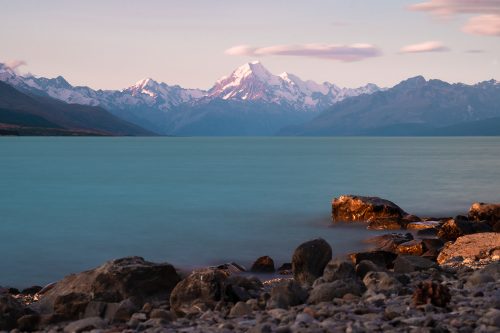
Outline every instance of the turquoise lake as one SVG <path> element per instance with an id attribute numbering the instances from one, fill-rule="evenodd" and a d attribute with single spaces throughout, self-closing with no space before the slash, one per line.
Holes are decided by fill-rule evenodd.
<path id="1" fill-rule="evenodd" d="M 0 145 L 0 285 L 21 287 L 52 282 L 68 274 L 93 267 L 109 259 L 137 254 L 153 261 L 168 261 L 179 267 L 193 267 L 234 261 L 247 266 L 260 255 L 270 255 L 278 265 L 289 260 L 294 248 L 304 241 L 321 236 L 332 245 L 334 254 L 340 255 L 361 248 L 363 239 L 374 233 L 359 227 L 330 225 L 331 198 L 343 194 L 376 195 L 393 201 L 410 213 L 423 216 L 450 216 L 466 213 L 473 201 L 500 202 L 500 137 L 407 138 L 349 137 L 333 138 L 81 138 L 53 137 L 1 137 Z"/>

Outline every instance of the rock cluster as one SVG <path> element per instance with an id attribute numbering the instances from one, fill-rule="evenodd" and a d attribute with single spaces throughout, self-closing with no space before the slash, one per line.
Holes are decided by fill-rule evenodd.
<path id="1" fill-rule="evenodd" d="M 413 226 L 414 233 L 388 233 L 369 240 L 375 246 L 372 251 L 355 253 L 345 258 L 332 258 L 333 248 L 321 238 L 306 242 L 297 247 L 293 254 L 291 263 L 280 267 L 279 271 L 292 274 L 264 281 L 243 272 L 243 267 L 233 263 L 196 270 L 182 278 L 172 265 L 151 263 L 139 257 L 129 257 L 111 261 L 91 270 L 71 275 L 56 283 L 41 289 L 37 287 L 27 289 L 22 292 L 11 288 L 0 288 L 0 331 L 95 332 L 220 332 L 438 332 L 498 332 L 500 328 L 500 234 L 493 232 L 481 232 L 484 225 L 494 226 L 496 210 L 481 206 L 466 218 L 447 219 L 405 223 L 404 219 L 416 220 L 386 202 L 369 200 L 376 209 L 368 209 L 363 218 L 381 213 L 384 221 L 392 216 L 398 220 L 397 224 L 423 223 L 424 226 Z M 274 261 L 269 257 L 260 257 L 251 269 L 258 273 L 274 271 Z M 481 228 L 451 237 L 444 225 L 461 227 L 474 223 Z M 420 234 L 420 230 L 437 229 L 435 234 Z"/>

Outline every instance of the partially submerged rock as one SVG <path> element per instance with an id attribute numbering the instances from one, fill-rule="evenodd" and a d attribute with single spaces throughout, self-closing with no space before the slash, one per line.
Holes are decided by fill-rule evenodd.
<path id="1" fill-rule="evenodd" d="M 468 216 L 471 221 L 486 221 L 492 226 L 496 224 L 496 223 L 500 221 L 500 203 L 481 203 L 477 202 L 472 204 L 469 211 Z"/>
<path id="2" fill-rule="evenodd" d="M 491 227 L 488 224 L 480 222 L 472 222 L 463 218 L 454 218 L 446 221 L 440 228 L 437 234 L 438 237 L 446 241 L 455 241 L 458 237 L 470 234 L 481 232 L 486 232 L 491 231 Z"/>
<path id="3" fill-rule="evenodd" d="M 323 239 L 319 238 L 301 244 L 294 252 L 292 259 L 292 269 L 295 280 L 300 283 L 312 284 L 317 278 L 323 275 L 324 268 L 332 258 L 332 250 L 329 244 Z"/>
<path id="4" fill-rule="evenodd" d="M 437 262 L 441 265 L 460 266 L 465 266 L 474 267 L 483 265 L 487 263 L 500 260 L 500 233 L 489 232 L 487 233 L 479 233 L 462 236 L 456 239 L 456 241 L 452 243 L 447 243 L 437 258 Z"/>
<path id="5" fill-rule="evenodd" d="M 409 223 L 419 219 L 418 217 L 412 216 L 407 213 L 393 202 L 377 197 L 372 197 L 349 195 L 343 195 L 334 199 L 332 203 L 332 214 L 333 222 L 367 222 L 369 228 L 376 229 L 399 229 Z"/>

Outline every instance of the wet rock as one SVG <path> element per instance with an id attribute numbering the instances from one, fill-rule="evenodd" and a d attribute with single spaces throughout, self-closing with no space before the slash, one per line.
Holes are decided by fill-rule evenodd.
<path id="1" fill-rule="evenodd" d="M 369 223 L 369 228 L 378 229 L 399 229 L 405 224 L 404 217 L 409 215 L 398 206 L 392 202 L 378 197 L 370 197 L 350 195 L 344 195 L 333 200 L 332 205 L 332 212 L 333 222 L 352 222 L 357 221 Z"/>
<path id="2" fill-rule="evenodd" d="M 440 307 L 444 307 L 450 302 L 451 298 L 450 290 L 446 286 L 430 281 L 423 281 L 418 284 L 413 294 L 413 301 L 416 306 L 420 305 L 431 304 Z"/>
<path id="3" fill-rule="evenodd" d="M 236 263 L 232 262 L 230 263 L 228 263 L 220 265 L 213 267 L 209 267 L 212 269 L 216 269 L 224 271 L 229 275 L 238 274 L 246 271 L 244 267 Z"/>
<path id="4" fill-rule="evenodd" d="M 82 301 L 85 297 L 90 301 L 119 302 L 132 296 L 143 301 L 151 299 L 165 299 L 180 279 L 175 269 L 171 264 L 159 264 L 148 262 L 140 257 L 128 257 L 110 261 L 94 269 L 80 273 L 70 275 L 55 284 L 52 288 L 45 292 L 37 305 L 37 310 L 41 313 L 48 313 L 53 312 L 56 300 L 59 300 L 59 305 L 64 306 L 65 296 L 73 294 L 73 297 L 67 297 L 71 301 L 77 294 Z"/>
<path id="5" fill-rule="evenodd" d="M 395 252 L 399 254 L 404 254 L 415 255 L 419 256 L 423 254 L 425 252 L 426 248 L 422 240 L 413 240 L 398 245 Z"/>
<path id="6" fill-rule="evenodd" d="M 8 330 L 13 329 L 16 325 L 19 318 L 24 315 L 24 308 L 20 302 L 19 302 L 9 294 L 0 294 L 0 330 Z"/>
<path id="7" fill-rule="evenodd" d="M 437 237 L 439 230 L 438 228 L 430 228 L 426 229 L 422 229 L 417 231 L 417 236 L 420 237 L 424 238 L 431 237 Z"/>
<path id="8" fill-rule="evenodd" d="M 275 270 L 274 262 L 272 258 L 268 256 L 262 256 L 257 259 L 253 264 L 251 268 L 252 273 L 253 272 L 264 273 L 273 273 Z"/>
<path id="9" fill-rule="evenodd" d="M 476 222 L 472 222 L 464 219 L 459 219 L 455 218 L 446 221 L 440 228 L 437 234 L 439 238 L 445 241 L 455 241 L 458 237 L 479 232 L 486 232 L 491 231 L 491 227 L 485 223 Z"/>
<path id="10" fill-rule="evenodd" d="M 283 263 L 277 270 L 278 274 L 283 275 L 288 275 L 292 274 L 292 264 L 290 263 Z"/>
<path id="11" fill-rule="evenodd" d="M 332 250 L 329 244 L 323 239 L 319 238 L 314 240 L 309 241 L 302 244 L 295 250 L 292 259 L 292 269 L 295 280 L 301 283 L 313 284 L 314 280 L 323 275 L 324 268 L 332 258 Z"/>
<path id="12" fill-rule="evenodd" d="M 70 323 L 64 327 L 64 332 L 67 333 L 78 333 L 86 331 L 90 331 L 94 329 L 101 329 L 105 327 L 107 323 L 102 318 L 98 317 L 89 317 L 91 318 L 87 318 L 76 321 Z"/>
<path id="13" fill-rule="evenodd" d="M 29 332 L 34 331 L 38 329 L 41 318 L 38 314 L 28 314 L 21 317 L 17 320 L 17 328 L 21 331 L 25 331 Z"/>
<path id="14" fill-rule="evenodd" d="M 336 280 L 332 282 L 324 283 L 316 285 L 312 290 L 308 299 L 308 304 L 317 304 L 323 302 L 330 302 L 337 298 L 342 298 L 345 294 L 350 294 L 358 296 L 361 296 L 365 290 L 364 286 L 356 279 L 348 279 Z"/>
<path id="15" fill-rule="evenodd" d="M 289 307 L 298 305 L 302 304 L 306 301 L 308 296 L 307 291 L 302 288 L 300 284 L 292 280 L 288 280 L 272 288 L 269 301 L 268 299 L 268 308 L 275 308 L 288 309 Z"/>
<path id="16" fill-rule="evenodd" d="M 472 221 L 486 221 L 492 226 L 500 220 L 500 203 L 481 203 L 477 202 L 472 204 L 469 210 L 468 217 Z"/>
<path id="17" fill-rule="evenodd" d="M 370 291 L 375 294 L 380 293 L 385 293 L 387 294 L 396 293 L 397 291 L 402 285 L 397 279 L 391 276 L 386 272 L 369 272 L 363 279 L 363 283 L 368 291 Z"/>
<path id="18" fill-rule="evenodd" d="M 410 273 L 416 271 L 428 270 L 426 269 L 437 267 L 437 265 L 432 261 L 428 259 L 422 257 L 409 255 L 399 255 L 394 262 L 394 273 Z"/>
<path id="19" fill-rule="evenodd" d="M 498 233 L 488 232 L 490 233 L 479 233 L 462 236 L 458 238 L 454 243 L 447 243 L 437 258 L 437 262 L 441 265 L 453 265 L 457 264 L 470 266 L 481 259 L 486 262 L 499 260 L 499 254 L 495 252 L 500 248 L 500 234 Z"/>
<path id="20" fill-rule="evenodd" d="M 393 267 L 394 260 L 399 256 L 393 252 L 383 251 L 371 251 L 369 252 L 365 252 L 355 253 L 350 255 L 351 259 L 355 265 L 359 264 L 362 260 L 368 260 L 380 267 L 391 268 Z"/>

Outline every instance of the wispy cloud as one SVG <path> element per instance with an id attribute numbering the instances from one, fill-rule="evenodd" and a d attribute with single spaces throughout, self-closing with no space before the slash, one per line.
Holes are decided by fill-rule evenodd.
<path id="1" fill-rule="evenodd" d="M 428 12 L 434 15 L 447 17 L 456 14 L 475 14 L 496 13 L 500 13 L 500 0 L 431 0 L 412 5 L 409 7 L 411 10 Z"/>
<path id="2" fill-rule="evenodd" d="M 286 45 L 276 45 L 264 47 L 255 47 L 247 45 L 240 45 L 229 48 L 224 53 L 235 56 L 269 56 L 273 55 L 288 56 L 313 57 L 317 58 L 335 60 L 347 62 L 359 61 L 368 58 L 380 56 L 382 53 L 377 47 L 371 44 L 365 44 L 360 43 L 347 45 L 333 44 L 308 44 Z"/>
<path id="3" fill-rule="evenodd" d="M 471 34 L 489 36 L 500 36 L 500 0 L 431 0 L 409 6 L 410 10 L 427 12 L 437 17 L 444 18 L 449 18 L 459 14 L 477 15 L 470 18 L 466 24 L 461 28 L 465 32 Z"/>
<path id="4" fill-rule="evenodd" d="M 403 53 L 417 53 L 438 52 L 445 52 L 449 51 L 449 48 L 443 45 L 443 43 L 438 41 L 427 41 L 421 43 L 408 45 L 401 48 L 400 52 Z"/>
<path id="5" fill-rule="evenodd" d="M 491 36 L 500 36 L 500 15 L 481 15 L 470 18 L 466 24 L 462 29 L 465 32 L 471 34 Z"/>
<path id="6" fill-rule="evenodd" d="M 19 67 L 26 65 L 28 64 L 25 61 L 21 60 L 12 60 L 10 61 L 5 62 L 5 66 L 9 67 L 10 69 L 15 70 Z"/>

